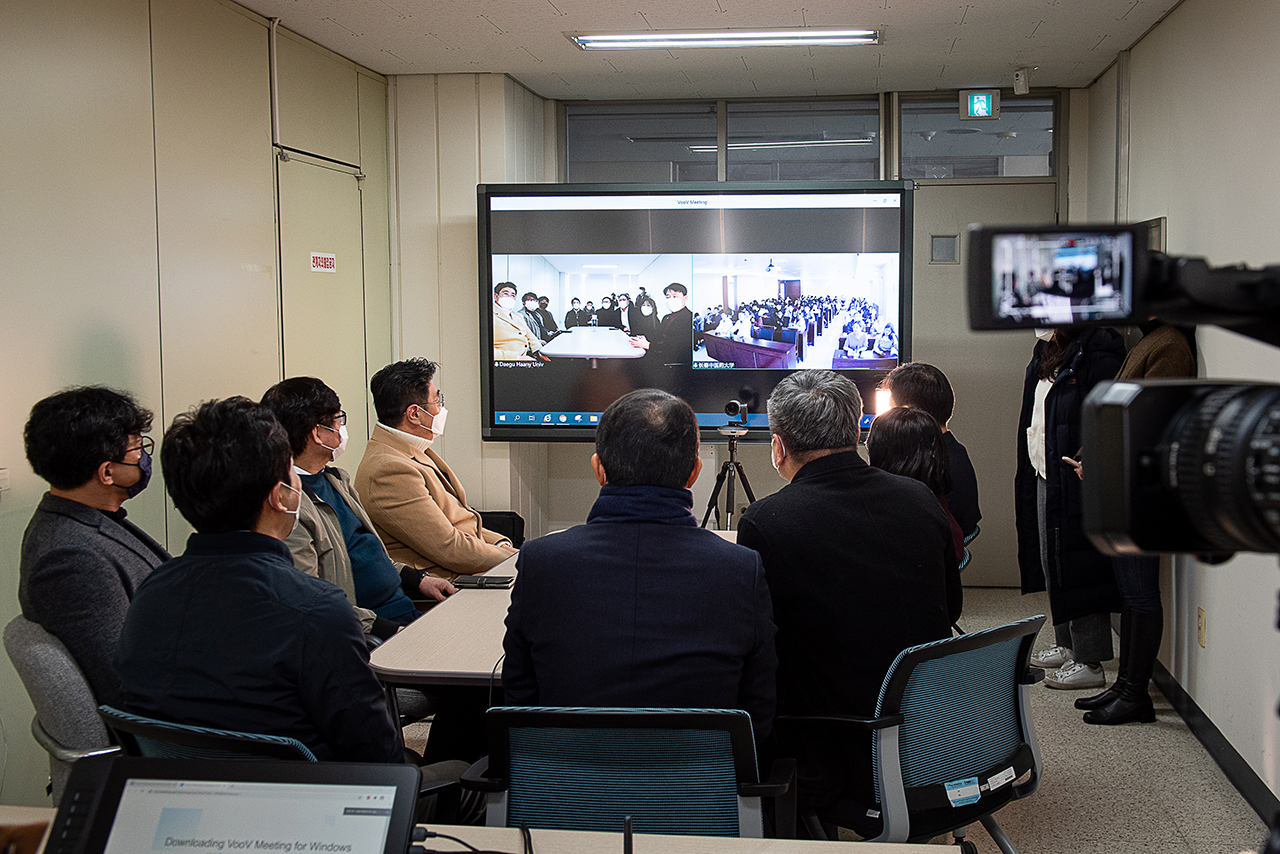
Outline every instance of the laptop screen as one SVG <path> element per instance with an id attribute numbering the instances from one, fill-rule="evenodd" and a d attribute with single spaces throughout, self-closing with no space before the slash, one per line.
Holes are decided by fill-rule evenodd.
<path id="1" fill-rule="evenodd" d="M 191 852 L 195 854 L 242 852 L 257 854 L 264 852 L 317 852 L 321 854 L 383 854 L 395 793 L 394 787 L 208 781 L 141 778 L 126 780 L 104 852 L 108 854 L 134 854 L 141 851 Z"/>
<path id="2" fill-rule="evenodd" d="M 97 757 L 74 763 L 50 842 L 49 854 L 135 854 L 152 851 L 185 854 L 400 854 L 406 848 L 420 776 L 413 766 L 328 763 L 217 761 Z"/>

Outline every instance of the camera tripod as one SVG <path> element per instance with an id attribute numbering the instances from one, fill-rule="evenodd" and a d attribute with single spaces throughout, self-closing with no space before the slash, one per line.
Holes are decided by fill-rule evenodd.
<path id="1" fill-rule="evenodd" d="M 718 503 L 722 488 L 727 484 L 725 523 L 725 530 L 731 530 L 734 511 L 734 487 L 735 477 L 741 479 L 743 488 L 749 501 L 755 502 L 754 495 L 742 465 L 737 458 L 737 440 L 748 432 L 746 427 L 738 424 L 731 424 L 718 428 L 718 432 L 728 438 L 729 459 L 722 464 L 702 522 L 701 527 L 706 528 L 711 515 L 715 514 L 718 527 L 720 522 L 720 514 Z"/>

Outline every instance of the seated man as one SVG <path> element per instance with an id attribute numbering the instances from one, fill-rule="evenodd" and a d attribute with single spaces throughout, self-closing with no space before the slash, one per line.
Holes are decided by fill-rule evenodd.
<path id="1" fill-rule="evenodd" d="M 776 662 L 770 600 L 758 555 L 697 526 L 690 488 L 700 471 L 697 417 L 685 402 L 661 390 L 647 389 L 630 392 L 610 405 L 600 419 L 591 465 L 602 488 L 586 524 L 524 544 L 506 623 L 503 681 L 506 703 L 517 705 L 741 708 L 750 713 L 758 739 L 770 733 L 774 711 Z"/>
<path id="2" fill-rule="evenodd" d="M 164 438 L 161 457 L 167 490 L 179 512 L 196 528 L 183 555 L 162 565 L 139 587 L 125 622 L 115 663 L 123 684 L 121 705 L 126 711 L 180 723 L 292 737 L 306 744 L 323 761 L 402 762 L 400 733 L 388 714 L 384 692 L 369 666 L 366 641 L 348 600 L 337 586 L 297 571 L 284 540 L 296 526 L 302 494 L 300 480 L 292 465 L 288 436 L 267 408 L 242 397 L 204 403 L 195 412 L 177 416 Z"/>
<path id="3" fill-rule="evenodd" d="M 532 335 L 541 343 L 545 343 L 550 339 L 551 335 L 544 325 L 539 310 L 537 295 L 532 292 L 527 292 L 522 297 L 523 307 L 515 313 L 523 319 Z"/>
<path id="4" fill-rule="evenodd" d="M 538 354 L 543 342 L 533 335 L 524 319 L 517 311 L 516 288 L 514 284 L 509 282 L 503 282 L 496 285 L 492 324 L 492 328 L 495 360 L 532 360 Z"/>
<path id="5" fill-rule="evenodd" d="M 938 367 L 922 362 L 910 362 L 895 368 L 882 381 L 881 386 L 890 392 L 894 404 L 921 409 L 934 417 L 941 427 L 949 456 L 953 486 L 946 498 L 949 509 L 967 539 L 976 533 L 981 516 L 976 475 L 967 451 L 947 426 L 954 410 L 954 392 L 945 374 Z"/>
<path id="6" fill-rule="evenodd" d="M 405 592 L 440 601 L 457 590 L 449 582 L 391 561 L 344 470 L 330 465 L 345 449 L 347 438 L 345 420 L 337 394 L 318 378 L 296 377 L 279 382 L 264 395 L 262 403 L 270 409 L 287 433 L 303 492 L 298 523 L 286 540 L 298 569 L 338 585 L 355 605 L 365 631 L 385 640 L 420 614 Z"/>
<path id="7" fill-rule="evenodd" d="M 767 401 L 774 465 L 788 485 L 749 506 L 739 521 L 738 542 L 760 552 L 772 596 L 778 633 L 778 715 L 873 715 L 882 680 L 895 657 L 906 647 L 951 636 L 950 626 L 960 614 L 962 593 L 949 523 L 936 497 L 923 483 L 870 467 L 857 453 L 862 402 L 852 381 L 831 371 L 799 371 L 780 381 Z M 815 809 L 824 821 L 868 832 L 866 813 L 875 801 L 871 778 L 870 736 L 861 732 L 837 739 L 816 730 L 790 734 L 779 729 L 779 752 L 798 758 L 800 806 Z"/>
<path id="8" fill-rule="evenodd" d="M 152 414 L 128 395 L 101 387 L 80 387 L 60 392 L 34 404 L 24 431 L 26 455 L 35 473 L 51 484 L 24 532 L 20 561 L 18 597 L 23 616 L 61 640 L 83 672 L 97 701 L 110 705 L 118 701 L 120 681 L 111 663 L 130 602 L 141 582 L 169 556 L 163 547 L 126 518 L 122 503 L 140 493 L 150 481 L 152 440 L 141 435 L 151 428 Z"/>
<path id="9" fill-rule="evenodd" d="M 391 364 L 376 373 L 370 383 L 378 420 L 357 470 L 355 486 L 391 559 L 450 581 L 461 574 L 474 574 L 489 569 L 516 552 L 509 540 L 483 527 L 480 513 L 468 506 L 464 489 L 447 464 L 430 447 L 436 436 L 443 433 L 447 414 L 442 395 L 433 380 L 437 366 L 428 360 L 417 358 Z"/>

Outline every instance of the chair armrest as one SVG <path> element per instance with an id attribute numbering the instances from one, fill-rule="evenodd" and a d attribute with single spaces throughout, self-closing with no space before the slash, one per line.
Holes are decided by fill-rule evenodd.
<path id="1" fill-rule="evenodd" d="M 52 758 L 65 763 L 73 763 L 83 758 L 95 756 L 117 754 L 121 753 L 121 748 L 115 745 L 93 748 L 69 748 L 56 741 L 44 728 L 37 717 L 33 718 L 31 726 L 32 735 L 39 745 L 45 749 Z"/>
<path id="2" fill-rule="evenodd" d="M 1026 671 L 1019 677 L 1018 684 L 1023 685 L 1032 685 L 1040 682 L 1045 678 L 1046 672 L 1044 669 L 1035 667 L 1028 667 Z"/>
<path id="3" fill-rule="evenodd" d="M 738 791 L 739 795 L 745 797 L 776 797 L 784 794 L 789 791 L 795 782 L 796 774 L 796 764 L 794 759 L 777 759 L 773 764 L 769 778 L 760 782 L 740 785 Z"/>
<path id="4" fill-rule="evenodd" d="M 486 756 L 473 763 L 462 775 L 459 781 L 463 789 L 484 792 L 498 792 L 505 791 L 508 787 L 508 780 L 486 777 L 490 757 Z"/>
<path id="5" fill-rule="evenodd" d="M 786 725 L 807 724 L 837 724 L 848 725 L 858 729 L 876 730 L 903 725 L 904 716 L 899 713 L 872 718 L 844 715 L 796 716 L 790 715 L 776 716 L 775 721 L 775 726 L 780 723 Z"/>

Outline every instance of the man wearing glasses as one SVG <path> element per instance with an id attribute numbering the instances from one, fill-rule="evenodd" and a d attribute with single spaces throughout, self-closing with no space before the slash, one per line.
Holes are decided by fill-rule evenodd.
<path id="1" fill-rule="evenodd" d="M 111 665 L 127 610 L 141 581 L 170 556 L 161 545 L 127 519 L 122 504 L 142 491 L 150 482 L 152 439 L 141 435 L 150 429 L 153 415 L 129 395 L 102 387 L 78 387 L 42 399 L 32 408 L 24 433 L 26 455 L 35 473 L 50 484 L 24 533 L 20 563 L 19 600 L 23 615 L 61 640 L 84 673 L 98 703 L 113 704 L 120 698 L 120 679 Z"/>
<path id="2" fill-rule="evenodd" d="M 294 458 L 293 465 L 300 478 L 303 492 L 297 525 L 286 539 L 297 568 L 341 587 L 355 606 L 365 632 L 385 640 L 420 614 L 408 595 L 439 601 L 456 589 L 448 582 L 411 567 L 393 563 L 374 530 L 346 471 L 331 465 L 346 448 L 346 417 L 337 394 L 321 380 L 311 377 L 293 377 L 280 382 L 267 391 L 262 400 L 285 429 Z"/>
<path id="3" fill-rule="evenodd" d="M 391 559 L 450 581 L 459 575 L 477 573 L 489 569 L 517 551 L 507 538 L 484 528 L 480 513 L 468 506 L 463 486 L 442 458 L 430 446 L 444 431 L 447 414 L 443 397 L 433 380 L 437 365 L 425 359 L 417 358 L 390 364 L 374 375 L 370 385 L 379 422 L 375 427 L 356 473 L 355 486 Z"/>

